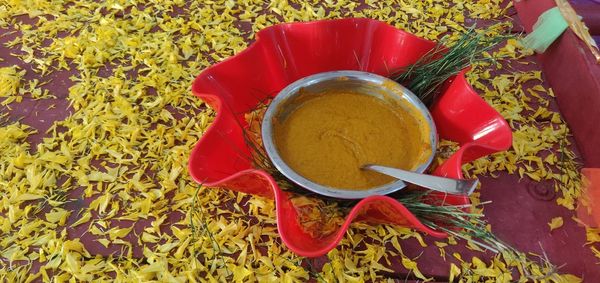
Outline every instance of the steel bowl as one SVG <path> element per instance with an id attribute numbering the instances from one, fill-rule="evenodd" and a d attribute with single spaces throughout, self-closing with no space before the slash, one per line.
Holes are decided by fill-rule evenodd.
<path id="1" fill-rule="evenodd" d="M 347 90 L 387 100 L 392 99 L 402 103 L 408 102 L 413 105 L 428 124 L 430 131 L 429 138 L 431 146 L 431 153 L 427 160 L 418 166 L 415 172 L 423 173 L 430 165 L 434 157 L 438 140 L 436 128 L 430 113 L 425 105 L 411 91 L 392 80 L 372 73 L 357 71 L 333 71 L 320 73 L 303 78 L 289 85 L 279 92 L 277 96 L 273 99 L 265 113 L 262 123 L 262 128 L 261 132 L 264 145 L 267 154 L 274 165 L 283 175 L 293 182 L 308 190 L 325 196 L 344 199 L 359 199 L 374 195 L 384 195 L 393 193 L 407 186 L 403 181 L 396 181 L 380 186 L 362 190 L 350 190 L 325 186 L 314 182 L 302 176 L 289 167 L 279 154 L 273 136 L 273 128 L 274 120 L 282 121 L 302 103 L 299 99 L 299 95 L 316 94 L 332 90 L 342 91 Z"/>

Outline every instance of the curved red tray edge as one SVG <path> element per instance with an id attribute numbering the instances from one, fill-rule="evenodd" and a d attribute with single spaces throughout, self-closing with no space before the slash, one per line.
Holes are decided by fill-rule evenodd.
<path id="1" fill-rule="evenodd" d="M 226 152 L 229 156 L 219 155 L 218 159 L 206 158 L 207 152 L 217 150 L 216 146 L 224 147 L 223 136 L 240 134 L 243 127 L 231 106 L 224 103 L 223 94 L 203 92 L 200 81 L 211 76 L 213 69 L 253 54 L 265 42 L 260 35 L 279 29 L 290 29 L 293 25 L 314 26 L 325 25 L 329 27 L 344 23 L 390 26 L 382 22 L 366 19 L 342 19 L 293 24 L 282 24 L 270 27 L 258 33 L 257 40 L 244 51 L 203 71 L 196 79 L 192 88 L 193 93 L 217 111 L 215 119 L 191 153 L 188 168 L 193 180 L 208 187 L 222 187 L 242 192 L 264 196 L 275 200 L 278 231 L 283 241 L 290 250 L 302 256 L 315 257 L 325 254 L 340 242 L 349 226 L 357 217 L 376 222 L 392 223 L 412 227 L 435 237 L 446 237 L 446 233 L 434 230 L 424 225 L 398 201 L 386 196 L 373 196 L 363 199 L 352 209 L 337 232 L 323 238 L 314 238 L 303 231 L 298 222 L 297 214 L 286 193 L 279 188 L 273 177 L 263 171 L 251 168 L 250 163 L 242 164 L 225 174 L 213 174 L 209 171 L 199 169 L 216 164 L 221 160 L 229 161 L 227 165 L 236 164 L 232 159 L 240 160 L 240 154 L 231 149 Z M 465 79 L 463 71 L 452 80 L 431 110 L 441 138 L 457 141 L 461 146 L 459 150 L 435 170 L 434 174 L 458 178 L 462 178 L 461 165 L 467 162 L 492 153 L 508 149 L 512 142 L 512 134 L 509 126 L 499 113 L 483 100 L 472 88 Z M 451 204 L 464 204 L 469 203 L 468 197 L 437 194 L 445 202 Z M 226 134 L 219 131 L 227 127 Z M 399 33 L 408 33 L 395 29 Z"/>

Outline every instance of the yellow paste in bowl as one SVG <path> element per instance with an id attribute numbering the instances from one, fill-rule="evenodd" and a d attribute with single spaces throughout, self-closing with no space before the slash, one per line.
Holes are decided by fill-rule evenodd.
<path id="1" fill-rule="evenodd" d="M 382 99 L 367 95 L 349 92 L 329 92 L 303 99 L 300 105 L 283 120 L 274 122 L 274 140 L 279 154 L 289 167 L 304 177 L 318 184 L 341 189 L 356 190 L 367 189 L 395 181 L 395 179 L 381 174 L 359 169 L 362 165 L 371 163 L 409 170 L 413 170 L 426 161 L 431 152 L 429 140 L 429 127 L 415 107 L 406 102 L 407 105 L 394 105 Z"/>

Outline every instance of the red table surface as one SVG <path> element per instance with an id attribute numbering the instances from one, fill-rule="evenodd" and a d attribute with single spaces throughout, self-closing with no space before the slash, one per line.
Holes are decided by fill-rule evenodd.
<path id="1" fill-rule="evenodd" d="M 481 201 L 493 201 L 485 207 L 486 218 L 492 226 L 493 232 L 500 238 L 522 251 L 542 254 L 541 245 L 552 263 L 558 266 L 565 264 L 559 271 L 583 277 L 586 282 L 597 282 L 600 278 L 600 269 L 597 264 L 598 260 L 592 253 L 589 247 L 585 246 L 585 230 L 569 219 L 574 216 L 574 212 L 556 205 L 555 200 L 559 195 L 554 192 L 553 184 L 548 182 L 534 182 L 527 179 L 519 180 L 518 176 L 499 171 L 497 178 L 481 176 Z M 73 72 L 57 71 L 50 75 L 51 81 L 45 87 L 58 98 L 36 101 L 26 98 L 20 103 L 13 103 L 9 112 L 12 120 L 23 117 L 22 122 L 38 129 L 38 134 L 32 135 L 28 140 L 34 148 L 54 121 L 66 118 L 71 110 L 66 99 L 71 84 L 69 77 Z M 431 245 L 423 249 L 414 238 L 402 242 L 404 254 L 413 258 L 420 255 L 418 262 L 420 270 L 427 276 L 431 276 L 440 281 L 447 281 L 450 262 L 458 263 L 451 255 L 457 251 L 467 260 L 472 255 L 484 259 L 492 258 L 492 253 L 482 253 L 470 251 L 462 245 L 446 247 L 446 260 L 440 257 L 438 248 L 433 245 L 434 238 L 425 237 L 426 242 Z M 67 228 L 69 238 L 80 238 L 90 253 L 106 256 L 120 253 L 120 248 L 105 248 L 89 233 L 85 233 L 86 225 L 81 225 L 75 228 Z M 0 67 L 17 65 L 28 71 L 24 79 L 39 78 L 27 64 L 8 54 L 18 52 L 0 45 L 0 56 L 5 60 L 0 63 Z M 68 204 L 65 208 L 76 211 L 90 203 L 93 199 L 84 199 L 81 190 L 76 190 L 71 193 L 71 197 L 81 199 L 81 201 Z M 412 278 L 402 266 L 399 258 L 394 258 L 391 265 L 397 272 L 387 276 L 400 279 Z M 564 226 L 550 233 L 547 223 L 553 218 L 561 215 L 565 220 Z M 141 247 L 137 246 L 137 239 L 132 233 L 124 239 L 134 245 L 133 257 L 143 257 Z M 163 225 L 168 226 L 180 220 L 184 216 L 178 213 L 171 213 Z M 533 64 L 515 64 L 522 70 L 539 70 L 541 65 Z M 138 232 L 150 225 L 149 221 L 140 221 L 133 224 Z M 13 39 L 15 35 L 0 37 L 0 44 Z M 326 261 L 326 256 L 316 260 L 318 266 Z M 120 226 L 131 227 L 132 223 L 123 221 Z M 558 105 L 553 101 L 550 106 L 556 111 Z M 578 152 L 576 146 L 572 143 L 571 150 Z M 39 269 L 39 263 L 35 263 L 33 271 Z M 0 112 L 8 111 L 6 107 L 1 107 Z M 72 223 L 77 219 L 72 217 L 68 220 Z M 536 57 L 530 57 L 529 60 L 536 62 Z M 4 34 L 8 31 L 0 29 L 0 34 Z M 516 21 L 516 31 L 520 28 Z M 57 107 L 48 109 L 51 104 Z M 545 82 L 544 87 L 550 87 Z"/>

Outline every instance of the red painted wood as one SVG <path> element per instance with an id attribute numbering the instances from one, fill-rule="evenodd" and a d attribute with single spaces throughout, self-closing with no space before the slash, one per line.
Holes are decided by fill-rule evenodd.
<path id="1" fill-rule="evenodd" d="M 560 111 L 571 129 L 582 155 L 586 167 L 600 167 L 600 64 L 596 63 L 595 59 L 587 47 L 571 30 L 567 30 L 554 44 L 550 46 L 544 54 L 538 55 L 539 62 L 542 64 L 545 77 L 554 90 Z M 525 29 L 530 32 L 539 15 L 548 9 L 555 6 L 555 2 L 551 0 L 538 0 L 534 1 L 515 1 L 515 6 Z"/>
<path id="2" fill-rule="evenodd" d="M 589 30 L 592 35 L 600 35 L 600 2 L 586 1 L 578 0 L 574 0 L 576 1 L 571 1 L 571 4 L 575 10 L 582 18 Z"/>

